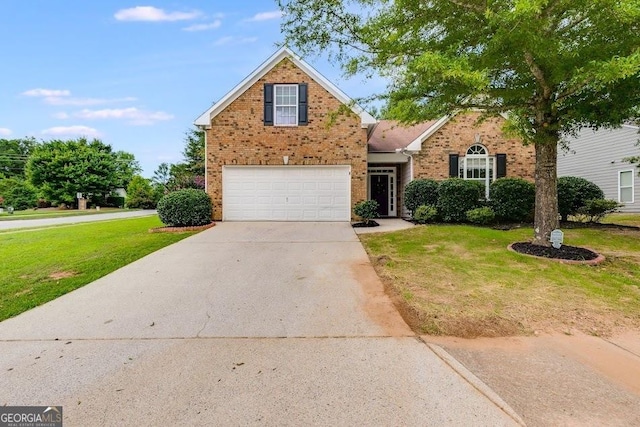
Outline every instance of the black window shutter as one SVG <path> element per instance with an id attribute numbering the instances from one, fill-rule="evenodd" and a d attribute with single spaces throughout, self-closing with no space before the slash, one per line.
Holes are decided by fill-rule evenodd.
<path id="1" fill-rule="evenodd" d="M 274 116 L 273 118 L 274 110 L 274 84 L 264 84 L 264 126 L 272 126 L 274 123 Z"/>
<path id="2" fill-rule="evenodd" d="M 458 177 L 459 175 L 459 155 L 457 154 L 449 154 L 449 177 Z"/>
<path id="3" fill-rule="evenodd" d="M 308 85 L 305 83 L 300 83 L 298 86 L 298 125 L 308 125 Z"/>
<path id="4" fill-rule="evenodd" d="M 499 178 L 506 177 L 507 173 L 507 168 L 506 170 L 507 162 L 507 158 L 506 154 L 497 154 L 496 157 L 496 178 Z"/>

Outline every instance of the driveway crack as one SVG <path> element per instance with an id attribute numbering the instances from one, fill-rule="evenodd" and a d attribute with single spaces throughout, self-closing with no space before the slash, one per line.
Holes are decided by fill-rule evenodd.
<path id="1" fill-rule="evenodd" d="M 206 312 L 207 318 L 202 326 L 196 335 L 197 338 L 200 338 L 200 335 L 207 326 L 211 319 L 211 315 L 210 315 L 209 311 Z"/>

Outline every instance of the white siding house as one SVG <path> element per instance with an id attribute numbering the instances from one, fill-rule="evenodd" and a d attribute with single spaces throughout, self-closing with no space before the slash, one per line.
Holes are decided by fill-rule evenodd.
<path id="1" fill-rule="evenodd" d="M 577 137 L 568 137 L 568 151 L 559 148 L 558 155 L 558 176 L 579 176 L 595 183 L 602 189 L 607 199 L 612 199 L 624 204 L 622 212 L 640 212 L 640 178 L 637 167 L 622 160 L 627 157 L 640 156 L 640 146 L 637 145 L 640 138 L 639 126 L 625 125 L 620 128 L 595 131 L 591 129 L 583 129 Z"/>

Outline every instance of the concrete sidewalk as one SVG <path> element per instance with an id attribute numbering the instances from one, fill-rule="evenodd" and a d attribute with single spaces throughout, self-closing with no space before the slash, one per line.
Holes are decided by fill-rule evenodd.
<path id="1" fill-rule="evenodd" d="M 64 405 L 65 425 L 340 425 L 517 425 L 519 419 L 503 401 L 471 375 L 454 368 L 410 331 L 391 303 L 349 223 L 224 223 L 163 249 L 67 295 L 0 324 L 0 405 Z"/>

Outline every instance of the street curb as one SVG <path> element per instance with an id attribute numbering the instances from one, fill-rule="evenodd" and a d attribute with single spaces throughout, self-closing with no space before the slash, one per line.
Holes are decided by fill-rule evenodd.
<path id="1" fill-rule="evenodd" d="M 476 389 L 510 417 L 517 423 L 522 426 L 526 426 L 524 420 L 499 396 L 488 386 L 441 347 L 437 345 L 426 342 L 421 336 L 420 340 L 441 359 Z"/>

